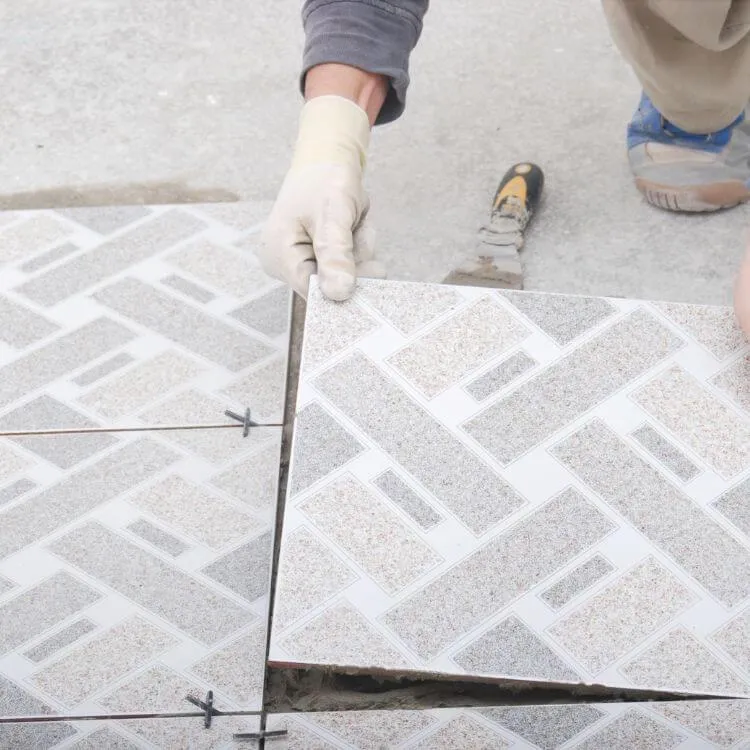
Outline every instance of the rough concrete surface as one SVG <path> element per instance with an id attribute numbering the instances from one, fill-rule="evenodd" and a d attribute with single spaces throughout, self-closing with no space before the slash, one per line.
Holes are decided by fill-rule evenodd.
<path id="1" fill-rule="evenodd" d="M 631 184 L 624 153 L 624 128 L 639 95 L 636 80 L 611 43 L 598 0 L 554 4 L 546 0 L 456 0 L 433 4 L 412 63 L 412 84 L 406 116 L 399 122 L 377 130 L 371 151 L 368 177 L 383 256 L 393 278 L 440 281 L 472 247 L 498 180 L 513 161 L 532 158 L 546 169 L 546 200 L 530 231 L 524 256 L 527 288 L 716 303 L 729 301 L 732 278 L 745 241 L 746 208 L 710 217 L 669 216 L 646 205 Z M 299 15 L 301 1 L 189 0 L 177 11 L 168 0 L 73 0 L 64 4 L 30 0 L 0 8 L 0 69 L 3 73 L 3 95 L 0 99 L 0 207 L 249 199 L 272 200 L 289 161 L 300 103 L 296 83 L 303 40 Z"/>

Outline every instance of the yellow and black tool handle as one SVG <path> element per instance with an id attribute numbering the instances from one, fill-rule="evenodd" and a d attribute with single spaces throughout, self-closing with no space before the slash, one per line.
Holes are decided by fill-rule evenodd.
<path id="1" fill-rule="evenodd" d="M 501 181 L 496 192 L 491 211 L 492 217 L 507 216 L 515 218 L 519 223 L 519 229 L 524 229 L 540 204 L 544 183 L 544 174 L 541 168 L 535 164 L 528 162 L 521 162 L 513 166 L 506 172 Z"/>

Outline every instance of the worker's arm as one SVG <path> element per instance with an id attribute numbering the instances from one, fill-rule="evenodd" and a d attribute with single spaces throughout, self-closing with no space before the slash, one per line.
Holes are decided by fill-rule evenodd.
<path id="1" fill-rule="evenodd" d="M 374 260 L 374 236 L 366 221 L 369 201 L 362 184 L 371 125 L 396 119 L 403 111 L 408 83 L 408 57 L 417 42 L 429 0 L 306 0 L 303 11 L 306 40 L 301 80 L 305 98 L 294 157 L 265 228 L 260 256 L 266 272 L 289 283 L 299 293 L 305 296 L 310 275 L 317 272 L 323 293 L 336 300 L 346 299 L 353 291 L 357 275 L 382 276 L 385 270 Z"/>
<path id="2" fill-rule="evenodd" d="M 376 122 L 381 111 L 389 90 L 389 82 L 385 76 L 338 63 L 324 63 L 309 70 L 303 79 L 304 95 L 307 101 L 320 96 L 335 95 L 348 99 L 357 104 L 366 113 L 371 126 Z"/>
<path id="3" fill-rule="evenodd" d="M 303 58 L 302 90 L 306 92 L 306 79 L 311 68 L 326 63 L 339 63 L 384 76 L 388 84 L 386 98 L 377 122 L 382 123 L 396 119 L 404 109 L 409 81 L 409 57 L 421 34 L 422 22 L 428 7 L 428 0 L 306 0 L 302 13 L 306 39 Z"/>

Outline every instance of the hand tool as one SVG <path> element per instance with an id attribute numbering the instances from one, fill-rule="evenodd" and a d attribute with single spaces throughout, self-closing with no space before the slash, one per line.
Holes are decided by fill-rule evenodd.
<path id="1" fill-rule="evenodd" d="M 519 253 L 524 244 L 524 231 L 538 208 L 543 191 L 544 175 L 540 167 L 530 162 L 521 162 L 513 166 L 505 173 L 498 187 L 492 204 L 489 223 L 481 227 L 475 256 L 465 262 L 446 277 L 442 283 L 517 289 L 523 289 L 523 269 Z"/>

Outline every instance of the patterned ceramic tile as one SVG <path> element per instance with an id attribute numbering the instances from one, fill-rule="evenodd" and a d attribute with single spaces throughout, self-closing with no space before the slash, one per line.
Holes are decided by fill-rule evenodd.
<path id="1" fill-rule="evenodd" d="M 236 733 L 258 733 L 260 723 L 258 717 L 218 717 L 213 720 L 210 728 L 205 729 L 201 718 L 169 718 L 58 722 L 40 723 L 19 723 L 0 726 L 0 747 L 4 750 L 178 750 L 230 750 L 258 747 L 258 742 L 234 739 Z"/>
<path id="2" fill-rule="evenodd" d="M 260 705 L 263 684 L 268 597 L 281 429 L 255 428 L 246 439 L 240 429 L 71 435 L 0 439 L 0 679 L 14 689 L 0 692 L 0 716 L 19 710 L 77 714 L 189 709 L 184 692 L 215 690 L 217 708 L 256 710 Z M 219 220 L 211 207 L 145 207 L 22 213 L 0 232 L 0 405 L 0 430 L 225 423 L 224 409 L 253 409 L 258 418 L 276 422 L 282 414 L 286 362 L 289 296 L 285 289 L 262 274 L 253 256 L 240 247 L 258 228 L 244 227 L 242 217 L 252 206 L 227 206 Z M 226 740 L 192 740 L 173 723 L 109 727 L 123 747 L 223 747 Z M 84 747 L 94 742 L 91 725 L 77 727 Z M 173 725 L 175 734 L 165 745 L 158 732 Z M 68 732 L 52 725 L 34 732 Z M 12 702 L 13 690 L 29 699 Z"/>
<path id="3" fill-rule="evenodd" d="M 298 405 L 301 429 L 295 431 L 271 647 L 272 663 L 404 671 L 660 689 L 731 697 L 750 695 L 750 645 L 744 636 L 750 617 L 750 542 L 744 509 L 750 501 L 750 416 L 735 388 L 730 398 L 712 383 L 718 374 L 746 355 L 725 312 L 617 299 L 605 300 L 455 287 L 450 304 L 419 318 L 421 295 L 433 304 L 435 286 L 364 280 L 354 299 L 344 304 L 327 302 L 314 287 L 309 300 Z M 509 377 L 491 377 L 491 388 L 475 385 L 509 361 L 532 363 Z M 403 319 L 423 320 L 422 325 L 404 328 Z"/>
<path id="4" fill-rule="evenodd" d="M 667 750 L 678 749 L 750 748 L 750 700 L 659 703 L 564 704 L 466 709 L 438 709 L 419 711 L 354 711 L 343 713 L 306 713 L 271 715 L 266 722 L 269 730 L 287 730 L 287 737 L 274 740 L 273 747 L 279 750 L 374 750 L 381 747 L 391 750 L 455 750 L 466 748 L 486 750 L 583 750 Z"/>

